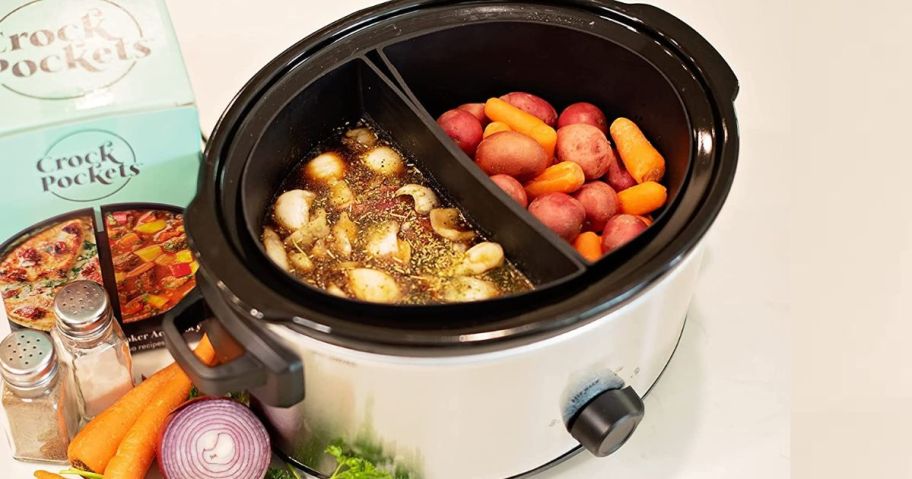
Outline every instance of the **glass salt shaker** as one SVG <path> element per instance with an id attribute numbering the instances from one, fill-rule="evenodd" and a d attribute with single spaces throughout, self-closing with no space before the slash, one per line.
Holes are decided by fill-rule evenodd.
<path id="1" fill-rule="evenodd" d="M 62 379 L 64 367 L 59 365 L 51 338 L 45 333 L 32 330 L 24 330 L 11 333 L 0 344 L 0 369 L 4 382 L 2 401 L 6 415 L 8 439 L 15 459 L 20 460 L 66 464 L 67 460 L 67 449 L 70 440 L 77 430 L 78 414 L 75 407 L 76 400 L 67 382 Z"/>
<path id="2" fill-rule="evenodd" d="M 102 286 L 90 281 L 77 281 L 62 287 L 54 299 L 54 310 L 57 320 L 52 332 L 61 360 L 66 366 L 77 396 L 80 425 L 84 425 L 133 388 L 132 371 L 132 362 L 128 343 L 120 326 L 114 318 L 109 298 Z"/>

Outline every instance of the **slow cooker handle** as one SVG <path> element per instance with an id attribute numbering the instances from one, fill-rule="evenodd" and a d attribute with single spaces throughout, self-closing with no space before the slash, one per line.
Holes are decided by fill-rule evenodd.
<path id="1" fill-rule="evenodd" d="M 640 22 L 644 27 L 652 29 L 662 36 L 671 40 L 680 51 L 684 52 L 699 69 L 716 90 L 728 95 L 725 99 L 734 101 L 739 91 L 739 83 L 737 77 L 730 66 L 721 55 L 703 36 L 682 20 L 659 8 L 648 4 L 629 4 L 616 2 L 616 9 L 626 14 L 631 18 Z"/>
<path id="2" fill-rule="evenodd" d="M 201 293 L 195 290 L 163 317 L 162 326 L 166 346 L 176 361 L 200 391 L 210 395 L 219 395 L 248 390 L 260 401 L 270 406 L 289 407 L 304 399 L 303 368 L 298 358 L 291 362 L 284 358 L 258 358 L 242 345 L 250 344 L 251 336 L 257 334 L 260 341 L 265 331 L 257 333 L 247 327 L 246 333 L 234 327 L 231 334 L 216 320 L 206 320 L 205 329 L 214 346 L 218 344 L 217 357 L 223 358 L 226 349 L 230 358 L 218 366 L 210 367 L 199 361 L 186 342 L 181 333 L 203 322 L 206 304 Z"/>

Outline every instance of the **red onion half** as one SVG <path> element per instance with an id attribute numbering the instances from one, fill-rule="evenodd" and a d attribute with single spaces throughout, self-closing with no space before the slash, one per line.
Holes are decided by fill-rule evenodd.
<path id="1" fill-rule="evenodd" d="M 267 432 L 260 420 L 246 407 L 229 399 L 207 398 L 186 403 L 173 412 L 161 435 L 157 455 L 160 472 L 167 479 L 263 479 L 271 460 L 270 440 Z"/>

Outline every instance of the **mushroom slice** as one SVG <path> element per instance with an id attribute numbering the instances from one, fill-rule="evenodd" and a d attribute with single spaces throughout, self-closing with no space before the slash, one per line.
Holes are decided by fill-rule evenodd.
<path id="1" fill-rule="evenodd" d="M 363 148 L 370 148 L 376 145 L 378 137 L 370 129 L 366 128 L 355 128 L 345 133 L 345 141 L 350 144 L 354 144 Z"/>
<path id="2" fill-rule="evenodd" d="M 296 230 L 289 236 L 285 240 L 285 244 L 290 247 L 293 247 L 299 250 L 306 250 L 312 247 L 316 241 L 330 235 L 330 228 L 327 221 L 326 211 L 321 208 L 316 210 L 314 217 L 306 225 Z"/>
<path id="3" fill-rule="evenodd" d="M 329 193 L 329 198 L 330 202 L 335 209 L 340 210 L 346 209 L 352 205 L 354 201 L 354 196 L 351 189 L 345 181 L 337 181 L 330 186 Z"/>
<path id="4" fill-rule="evenodd" d="M 274 216 L 277 223 L 287 230 L 293 232 L 305 226 L 309 221 L 309 211 L 316 197 L 314 193 L 304 190 L 297 189 L 290 190 L 280 195 L 276 201 L 274 209 Z"/>
<path id="5" fill-rule="evenodd" d="M 361 159 L 367 167 L 374 171 L 383 175 L 389 176 L 402 173 L 405 169 L 404 162 L 400 154 L 395 150 L 387 146 L 383 146 L 374 148 L 362 156 Z"/>
<path id="6" fill-rule="evenodd" d="M 394 303 L 400 301 L 402 294 L 401 289 L 394 278 L 388 274 L 379 270 L 364 268 L 357 268 L 349 271 L 349 286 L 355 297 L 361 300 L 372 302 L 385 303 Z"/>
<path id="7" fill-rule="evenodd" d="M 344 159 L 339 153 L 333 152 L 326 152 L 310 160 L 304 167 L 304 174 L 307 179 L 318 182 L 329 183 L 343 179 L 346 172 L 346 165 Z"/>
<path id="8" fill-rule="evenodd" d="M 280 237 L 272 228 L 265 227 L 262 239 L 264 247 L 269 258 L 277 265 L 285 271 L 290 271 L 290 267 L 287 254 L 283 243 Z"/>
<path id="9" fill-rule="evenodd" d="M 395 196 L 411 196 L 414 200 L 416 212 L 425 215 L 438 206 L 438 199 L 435 193 L 430 188 L 415 184 L 407 184 L 396 191 Z"/>
<path id="10" fill-rule="evenodd" d="M 332 244 L 335 251 L 344 257 L 349 258 L 352 253 L 352 247 L 357 235 L 357 227 L 355 223 L 351 221 L 347 212 L 343 212 L 338 220 L 332 229 L 333 238 L 334 240 Z"/>
<path id="11" fill-rule="evenodd" d="M 430 220 L 433 230 L 442 237 L 457 242 L 467 242 L 472 240 L 475 236 L 474 231 L 462 231 L 458 229 L 460 214 L 458 210 L 454 208 L 441 208 L 431 210 L 430 215 Z"/>
<path id="12" fill-rule="evenodd" d="M 306 253 L 302 252 L 294 252 L 288 255 L 288 259 L 291 265 L 296 271 L 304 273 L 310 272 L 314 269 L 314 265 L 312 261 Z"/>
<path id="13" fill-rule="evenodd" d="M 498 243 L 490 242 L 482 242 L 470 248 L 466 253 L 464 260 L 456 269 L 456 275 L 474 275 L 481 274 L 490 270 L 501 266 L 504 261 L 504 255 L 503 248 Z"/>
<path id="14" fill-rule="evenodd" d="M 471 277 L 462 276 L 454 278 L 446 283 L 443 295 L 445 301 L 450 302 L 466 302 L 479 301 L 496 297 L 500 295 L 500 292 L 495 285 L 487 281 Z"/>

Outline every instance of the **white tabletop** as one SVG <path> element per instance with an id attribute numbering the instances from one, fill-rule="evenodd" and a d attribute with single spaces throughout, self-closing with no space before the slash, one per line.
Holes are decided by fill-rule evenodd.
<path id="1" fill-rule="evenodd" d="M 602 477 L 657 479 L 767 479 L 788 477 L 790 462 L 789 414 L 791 374 L 787 296 L 786 240 L 779 229 L 770 226 L 776 212 L 789 208 L 777 159 L 787 157 L 786 143 L 779 140 L 790 135 L 791 126 L 781 115 L 779 99 L 786 99 L 791 88 L 782 72 L 788 67 L 790 36 L 783 34 L 790 26 L 779 17 L 779 7 L 788 1 L 663 0 L 653 2 L 688 22 L 710 40 L 729 61 L 741 80 L 741 92 L 737 102 L 742 143 L 738 175 L 731 196 L 709 237 L 705 263 L 682 342 L 667 371 L 646 400 L 647 417 L 629 443 L 608 459 L 595 459 L 583 454 L 541 475 L 542 479 L 583 479 Z M 356 10 L 377 3 L 364 0 L 168 0 L 169 5 L 198 101 L 204 130 L 209 131 L 235 93 L 267 61 L 299 39 L 326 24 Z M 34 466 L 11 461 L 6 444 L 0 440 L 0 460 L 6 477 L 29 477 Z M 164 353 L 136 358 L 143 368 L 153 369 L 165 359 Z"/>

